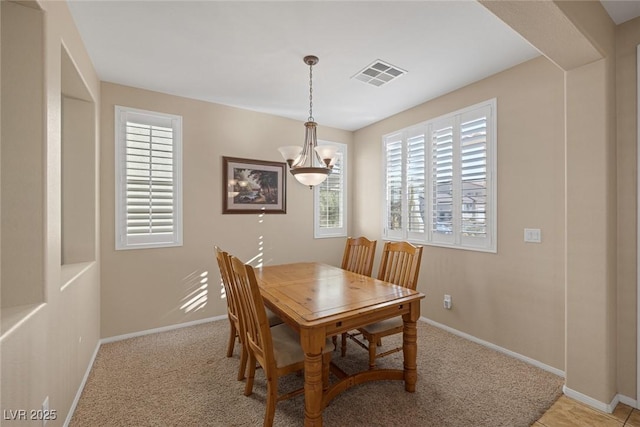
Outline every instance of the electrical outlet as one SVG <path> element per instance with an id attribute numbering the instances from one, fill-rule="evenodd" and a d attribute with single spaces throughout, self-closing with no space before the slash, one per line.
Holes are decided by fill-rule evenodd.
<path id="1" fill-rule="evenodd" d="M 452 308 L 452 299 L 450 295 L 445 294 L 444 297 L 444 308 L 449 310 L 450 309 Z"/>

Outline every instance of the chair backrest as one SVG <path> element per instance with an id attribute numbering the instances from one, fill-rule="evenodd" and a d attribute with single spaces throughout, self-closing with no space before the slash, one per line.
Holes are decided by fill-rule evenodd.
<path id="1" fill-rule="evenodd" d="M 230 285 L 230 255 L 217 246 L 214 248 L 219 269 L 226 297 L 228 314 L 234 322 L 238 323 L 238 304 L 236 295 L 234 295 L 233 289 Z"/>
<path id="2" fill-rule="evenodd" d="M 380 267 L 378 273 L 378 279 L 383 280 L 401 286 L 415 290 L 417 285 L 423 247 L 421 246 L 415 246 L 407 242 L 386 242 L 384 246 Z"/>
<path id="3" fill-rule="evenodd" d="M 367 276 L 371 276 L 377 241 L 375 240 L 371 241 L 365 237 L 360 237 L 356 238 L 348 237 L 346 243 L 341 268 L 350 271 Z"/>
<path id="4" fill-rule="evenodd" d="M 257 282 L 253 268 L 232 255 L 230 261 L 231 284 L 238 296 L 239 306 L 239 313 L 244 319 L 243 325 L 245 330 L 247 344 L 253 353 L 255 357 L 266 370 L 275 367 L 272 338 L 264 304 Z"/>

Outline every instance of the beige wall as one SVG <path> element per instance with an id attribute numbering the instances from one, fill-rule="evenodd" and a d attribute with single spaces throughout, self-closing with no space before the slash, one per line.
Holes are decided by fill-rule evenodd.
<path id="1" fill-rule="evenodd" d="M 41 297 L 35 304 L 16 305 L 9 301 L 2 301 L 2 332 L 0 339 L 0 410 L 39 409 L 48 395 L 50 410 L 57 410 L 56 419 L 48 422 L 48 426 L 62 426 L 97 347 L 99 338 L 99 261 L 61 266 L 62 237 L 61 220 L 62 191 L 61 170 L 61 144 L 62 60 L 62 45 L 65 45 L 94 103 L 92 116 L 94 132 L 83 142 L 93 147 L 93 153 L 97 152 L 99 81 L 77 32 L 65 2 L 39 2 L 43 10 L 43 42 L 39 53 L 31 51 L 31 55 L 45 59 L 40 78 L 45 89 L 41 100 L 29 106 L 36 111 L 43 111 L 45 126 L 39 138 L 24 140 L 42 159 L 33 169 L 18 171 L 2 170 L 3 191 L 16 179 L 33 173 L 39 180 L 35 195 L 43 204 L 31 214 L 15 218 L 13 223 L 2 223 L 3 254 L 13 250 L 4 244 L 11 239 L 10 227 L 33 227 L 35 234 L 32 239 L 34 254 L 2 259 L 3 269 L 9 266 L 25 271 L 42 270 L 44 275 L 28 284 L 40 290 Z M 90 226 L 85 231 L 93 234 L 92 259 L 97 259 L 97 171 L 94 167 L 91 177 L 96 184 L 87 189 L 93 196 L 93 216 L 82 221 Z M 19 136 L 6 131 L 3 126 L 2 142 L 3 169 L 6 164 L 24 161 L 20 155 L 4 150 Z M 3 120 L 21 106 L 21 101 L 11 97 L 3 90 L 2 103 Z M 26 39 L 4 39 L 0 40 L 2 49 L 19 50 L 25 48 Z M 35 425 L 27 421 L 2 421 L 3 426 Z M 2 2 L 3 19 L 8 8 L 22 8 L 26 6 Z M 0 285 L 3 289 L 12 287 L 15 283 L 4 276 Z M 3 64 L 3 89 L 6 82 L 4 72 L 7 67 L 18 64 Z M 30 7 L 39 8 L 38 4 L 30 3 Z"/>
<path id="2" fill-rule="evenodd" d="M 46 128 L 41 147 L 42 167 L 37 195 L 42 205 L 42 228 L 35 227 L 34 241 L 43 257 L 40 262 L 24 256 L 15 261 L 25 269 L 42 269 L 42 275 L 26 299 L 28 311 L 10 300 L 1 300 L 0 409 L 39 408 L 47 395 L 59 418 L 47 425 L 62 426 L 100 337 L 108 337 L 225 314 L 212 248 L 215 244 L 251 262 L 268 264 L 312 259 L 338 264 L 344 239 L 313 239 L 313 193 L 287 175 L 287 215 L 221 215 L 222 155 L 280 161 L 277 146 L 299 144 L 303 134 L 302 122 L 106 83 L 100 84 L 64 2 L 44 1 L 44 104 Z M 371 165 L 381 165 L 381 135 L 496 96 L 498 105 L 498 254 L 426 247 L 418 288 L 427 294 L 421 314 L 436 321 L 567 372 L 567 386 L 599 402 L 609 403 L 615 393 L 636 399 L 637 285 L 636 269 L 637 171 L 636 45 L 640 42 L 640 18 L 616 27 L 614 60 L 611 25 L 598 2 L 537 2 L 485 2 L 518 17 L 518 7 L 528 8 L 521 21 L 522 32 L 535 31 L 528 39 L 552 59 L 535 59 L 353 133 L 320 126 L 319 138 L 350 144 L 351 214 L 350 234 L 380 239 L 381 177 Z M 184 247 L 175 248 L 114 251 L 113 113 L 115 104 L 182 115 L 184 132 Z M 95 130 L 100 133 L 99 200 L 94 200 L 95 252 L 79 258 L 97 261 L 62 266 L 61 94 L 63 43 L 96 106 Z M 2 192 L 18 177 L 10 169 L 4 127 L 2 137 Z M 206 277 L 207 304 L 188 312 L 184 306 Z M 542 228 L 542 244 L 524 244 L 524 228 Z M 545 33 L 544 25 L 568 25 L 564 38 Z M 3 268 L 8 263 L 6 242 L 12 237 L 8 226 L 2 225 Z M 18 105 L 7 102 L 3 86 L 2 119 Z M 454 307 L 450 312 L 442 308 L 443 293 L 452 294 Z M 20 50 L 24 41 L 2 41 L 2 49 Z M 3 274 L 0 288 L 14 291 Z M 6 333 L 9 316 L 15 328 Z"/>
<path id="3" fill-rule="evenodd" d="M 588 60 L 565 67 L 566 131 L 567 218 L 566 345 L 566 390 L 571 396 L 575 391 L 601 402 L 613 404 L 617 393 L 617 358 L 616 297 L 617 275 L 616 267 L 617 245 L 616 189 L 615 94 L 615 26 L 599 2 L 558 2 L 571 27 L 577 29 L 585 42 L 596 48 L 602 58 Z M 564 46 L 567 53 L 572 46 Z"/>
<path id="4" fill-rule="evenodd" d="M 564 71 L 566 175 L 566 277 L 565 366 L 566 382 L 565 393 L 605 410 L 611 410 L 616 401 L 618 374 L 619 376 L 616 314 L 617 310 L 617 199 L 615 101 L 615 26 L 599 1 L 518 2 L 514 1 L 497 2 L 488 0 L 481 3 L 522 35 L 542 53 Z"/>
<path id="5" fill-rule="evenodd" d="M 612 61 L 604 59 L 566 72 L 566 122 L 567 228 L 566 335 L 566 386 L 570 389 L 587 395 L 601 402 L 611 403 L 616 394 L 616 379 L 615 278 L 615 140 L 611 135 L 613 124 L 609 102 L 613 98 L 608 84 L 613 76 L 609 69 Z"/>
<path id="6" fill-rule="evenodd" d="M 101 184 L 102 232 L 102 337 L 109 337 L 226 314 L 225 301 L 220 298 L 221 285 L 213 251 L 214 244 L 255 265 L 261 260 L 265 264 L 310 260 L 317 260 L 335 264 L 340 263 L 344 242 L 343 238 L 313 239 L 313 191 L 297 182 L 287 172 L 287 213 L 261 216 L 253 214 L 222 215 L 222 157 L 226 156 L 282 162 L 277 147 L 287 145 L 300 145 L 304 135 L 304 123 L 259 113 L 107 83 L 102 83 Z M 131 107 L 183 116 L 183 184 L 184 246 L 173 248 L 114 251 L 114 105 Z M 352 133 L 319 126 L 318 139 L 351 144 Z M 191 311 L 181 307 L 192 298 L 202 277 L 206 278 L 206 303 Z"/>
<path id="7" fill-rule="evenodd" d="M 567 372 L 569 387 L 606 406 L 617 392 L 632 399 L 635 395 L 635 301 L 632 297 L 635 291 L 635 236 L 628 234 L 621 240 L 632 252 L 618 247 L 620 220 L 635 223 L 635 215 L 620 213 L 622 205 L 635 204 L 635 197 L 614 172 L 622 155 L 615 148 L 613 25 L 600 5 L 592 2 L 557 3 L 537 2 L 486 2 L 490 9 L 507 8 L 506 18 L 550 58 L 539 58 L 355 132 L 354 145 L 351 150 L 352 191 L 352 235 L 363 234 L 380 239 L 380 198 L 372 188 L 381 188 L 381 175 L 371 173 L 371 165 L 381 164 L 380 147 L 382 134 L 494 97 L 498 98 L 498 213 L 499 231 L 498 254 L 491 254 L 427 247 L 419 286 L 428 294 L 422 312 L 429 318 Z M 286 222 L 302 231 L 305 242 L 293 257 L 282 254 L 277 238 L 290 229 L 275 215 L 264 220 L 219 215 L 220 185 L 211 167 L 220 167 L 220 155 L 256 158 L 245 141 L 253 132 L 241 124 L 261 115 L 132 89 L 103 84 L 103 170 L 112 171 L 113 103 L 179 114 L 201 122 L 194 140 L 201 172 L 188 179 L 193 182 L 216 181 L 208 198 L 201 202 L 216 219 L 184 249 L 142 251 L 134 257 L 113 251 L 113 179 L 109 171 L 103 175 L 103 261 L 110 260 L 103 272 L 103 337 L 220 314 L 224 311 L 224 302 L 213 298 L 199 313 L 187 314 L 177 308 L 189 290 L 190 274 L 215 271 L 209 249 L 215 243 L 250 260 L 264 246 L 267 263 L 314 257 L 321 244 L 322 258 L 337 264 L 341 245 L 311 240 L 311 194 L 302 211 Z M 171 260 L 179 267 L 171 278 L 164 269 L 142 275 L 136 272 L 136 266 L 163 265 Z M 524 244 L 522 236 L 524 227 L 542 228 L 542 244 Z M 280 160 L 273 149 L 284 143 L 272 143 L 256 147 L 262 158 Z M 240 245 L 228 229 L 242 229 L 251 246 Z M 269 118 L 266 122 L 254 121 L 272 132 L 280 126 L 281 119 Z M 442 294 L 453 295 L 454 310 L 442 310 Z M 278 137 L 298 139 L 296 127 L 287 126 Z M 194 224 L 206 224 L 208 219 L 193 212 Z M 220 150 L 226 138 L 232 143 L 233 153 Z M 143 302 L 150 292 L 157 292 L 147 308 Z M 615 343 L 621 336 L 633 340 L 623 344 Z M 635 166 L 635 159 L 625 155 L 625 161 Z M 529 23 L 536 15 L 541 27 Z M 211 122 L 224 115 L 224 122 Z M 185 113 L 196 105 L 198 111 Z M 307 197 L 298 190 L 297 197 Z M 518 8 L 528 9 L 520 15 Z"/>
<path id="8" fill-rule="evenodd" d="M 2 111 L 2 201 L 1 205 L 3 237 L 2 242 L 2 279 L 6 284 L 2 289 L 2 307 L 10 307 L 43 302 L 44 294 L 41 284 L 44 274 L 42 249 L 44 240 L 42 215 L 44 204 L 43 196 L 44 172 L 42 166 L 44 159 L 42 144 L 44 129 L 43 105 L 44 101 L 44 57 L 36 54 L 43 50 L 44 14 L 41 10 L 6 2 L 2 4 L 2 97 L 4 107 Z M 23 262 L 29 258 L 33 263 L 31 268 L 25 269 Z"/>
<path id="9" fill-rule="evenodd" d="M 619 25 L 616 32 L 616 85 L 617 143 L 618 235 L 617 267 L 618 281 L 617 293 L 618 369 L 618 393 L 627 396 L 634 396 L 636 392 L 637 369 L 636 354 L 636 342 L 638 334 L 636 321 L 637 305 L 637 198 L 637 122 L 638 118 L 637 103 L 637 46 L 640 42 L 640 17 Z"/>
<path id="10" fill-rule="evenodd" d="M 423 305 L 422 315 L 428 318 L 539 361 L 560 370 L 564 370 L 564 164 L 563 73 L 549 61 L 541 57 L 439 98 L 356 132 L 355 147 L 357 162 L 355 166 L 355 183 L 367 182 L 373 188 L 382 188 L 381 175 L 371 176 L 366 164 L 381 164 L 381 135 L 492 98 L 497 98 L 498 126 L 497 140 L 498 152 L 498 250 L 497 254 L 425 246 L 418 288 L 427 295 Z M 362 234 L 381 239 L 381 193 L 373 190 L 368 197 L 355 199 L 354 208 L 354 234 Z M 541 228 L 542 244 L 523 243 L 523 228 Z M 444 310 L 442 302 L 445 292 L 453 297 L 453 310 Z"/>
<path id="11" fill-rule="evenodd" d="M 636 201 L 627 183 L 622 197 L 631 201 L 618 201 L 622 190 L 618 185 L 616 141 L 616 95 L 615 27 L 599 2 L 487 2 L 482 3 L 536 46 L 557 67 L 546 82 L 545 74 L 528 71 L 534 61 L 470 86 L 356 132 L 356 184 L 365 179 L 365 164 L 380 162 L 380 135 L 483 100 L 476 92 L 498 97 L 498 254 L 492 255 L 434 248 L 426 249 L 420 286 L 427 291 L 426 316 L 480 338 L 566 371 L 567 392 L 607 411 L 622 387 L 627 398 L 633 400 L 635 379 L 635 332 L 623 333 L 631 342 L 618 346 L 619 327 L 633 330 L 634 298 L 619 312 L 620 291 L 633 296 L 633 281 L 620 289 L 618 276 L 622 258 L 618 258 L 618 220 L 635 221 L 635 217 L 619 213 L 620 207 Z M 375 213 L 382 202 L 377 198 L 355 202 L 354 212 L 360 232 L 380 236 L 380 215 Z M 522 227 L 542 227 L 543 242 L 538 249 L 522 243 Z M 440 307 L 443 293 L 452 294 L 455 309 L 448 313 Z M 526 129 L 526 119 L 553 124 L 549 129 Z M 508 77 L 522 71 L 517 84 L 510 85 Z M 380 178 L 367 177 L 367 185 L 380 186 Z M 628 250 L 636 239 L 630 232 L 625 242 Z M 633 271 L 635 260 L 626 263 L 626 271 Z M 510 148 L 520 141 L 528 141 L 511 152 Z"/>

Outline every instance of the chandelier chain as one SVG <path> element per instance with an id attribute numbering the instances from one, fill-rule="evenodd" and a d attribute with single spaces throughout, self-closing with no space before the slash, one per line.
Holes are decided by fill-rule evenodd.
<path id="1" fill-rule="evenodd" d="M 314 120 L 312 112 L 313 100 L 313 90 L 312 75 L 312 71 L 313 65 L 311 62 L 309 65 L 310 68 L 309 73 L 309 116 L 308 121 L 312 121 L 313 122 Z"/>

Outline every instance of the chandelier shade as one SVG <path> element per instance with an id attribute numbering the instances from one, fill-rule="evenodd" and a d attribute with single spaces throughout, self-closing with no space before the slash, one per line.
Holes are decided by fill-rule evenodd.
<path id="1" fill-rule="evenodd" d="M 283 146 L 278 149 L 288 165 L 291 173 L 299 182 L 312 188 L 314 186 L 324 182 L 335 164 L 337 147 L 329 145 L 318 146 L 317 141 L 317 124 L 314 120 L 312 112 L 313 103 L 312 74 L 313 66 L 318 63 L 318 58 L 314 56 L 306 56 L 303 60 L 309 67 L 309 117 L 305 124 L 305 140 L 303 146 Z"/>
<path id="2" fill-rule="evenodd" d="M 303 148 L 299 146 L 283 146 L 278 149 L 283 157 L 286 161 L 290 168 L 294 163 L 297 163 L 298 158 Z"/>
<path id="3" fill-rule="evenodd" d="M 292 174 L 301 184 L 310 186 L 311 187 L 320 184 L 325 181 L 331 170 L 327 168 L 313 167 L 299 167 L 290 170 Z"/>
<path id="4" fill-rule="evenodd" d="M 324 145 L 320 146 L 315 146 L 315 150 L 317 154 L 327 167 L 331 168 L 334 165 L 336 158 L 337 147 L 332 145 Z"/>

